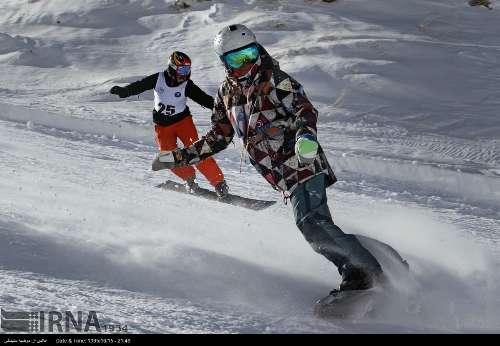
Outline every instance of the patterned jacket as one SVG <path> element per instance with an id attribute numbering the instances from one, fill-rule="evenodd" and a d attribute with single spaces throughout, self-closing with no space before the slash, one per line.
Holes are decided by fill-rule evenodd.
<path id="1" fill-rule="evenodd" d="M 280 69 L 278 62 L 269 55 L 260 45 L 260 58 L 243 80 L 227 77 L 218 90 L 212 115 L 212 128 L 206 135 L 189 147 L 183 150 L 183 155 L 188 164 L 194 164 L 226 148 L 233 138 L 235 132 L 242 141 L 247 152 L 251 163 L 264 178 L 276 189 L 291 194 L 298 184 L 304 182 L 318 174 L 327 173 L 327 187 L 335 183 L 336 178 L 321 147 L 313 163 L 304 166 L 299 164 L 294 148 L 296 140 L 301 134 L 308 133 L 316 135 L 316 125 L 318 113 L 306 96 L 302 86 L 291 77 Z"/>

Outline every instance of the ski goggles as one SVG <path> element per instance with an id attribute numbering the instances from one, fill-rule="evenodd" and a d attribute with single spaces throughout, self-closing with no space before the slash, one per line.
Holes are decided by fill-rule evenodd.
<path id="1" fill-rule="evenodd" d="M 178 66 L 176 67 L 176 71 L 178 75 L 187 75 L 189 74 L 191 70 L 191 66 L 187 66 L 183 65 L 185 66 Z"/>
<path id="2" fill-rule="evenodd" d="M 249 46 L 244 47 L 238 50 L 233 51 L 226 53 L 220 57 L 224 64 L 231 69 L 237 69 L 247 63 L 252 63 L 256 62 L 259 56 L 259 51 L 257 45 L 254 43 Z"/>

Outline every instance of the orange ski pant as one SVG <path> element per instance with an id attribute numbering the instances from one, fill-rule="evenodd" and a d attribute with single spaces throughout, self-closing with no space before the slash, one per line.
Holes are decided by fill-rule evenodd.
<path id="1" fill-rule="evenodd" d="M 167 126 L 155 125 L 156 138 L 160 151 L 170 151 L 177 148 L 177 138 L 179 138 L 185 147 L 190 145 L 199 139 L 197 131 L 192 119 L 191 115 L 178 122 Z M 219 167 L 213 158 L 208 158 L 195 165 L 197 169 L 205 176 L 212 186 L 215 186 L 224 180 L 223 174 Z M 187 180 L 190 178 L 195 177 L 195 169 L 191 166 L 187 166 L 185 167 L 174 168 L 170 170 L 183 180 Z"/>

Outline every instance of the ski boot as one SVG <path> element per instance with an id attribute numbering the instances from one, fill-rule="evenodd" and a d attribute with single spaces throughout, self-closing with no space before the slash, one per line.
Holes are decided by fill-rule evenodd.
<path id="1" fill-rule="evenodd" d="M 195 177 L 191 177 L 185 181 L 185 187 L 187 192 L 192 194 L 196 194 L 199 190 L 199 186 L 195 180 Z"/>
<path id="2" fill-rule="evenodd" d="M 224 179 L 222 182 L 221 182 L 216 186 L 215 187 L 215 191 L 219 199 L 224 199 L 228 197 L 229 195 L 229 188 Z"/>

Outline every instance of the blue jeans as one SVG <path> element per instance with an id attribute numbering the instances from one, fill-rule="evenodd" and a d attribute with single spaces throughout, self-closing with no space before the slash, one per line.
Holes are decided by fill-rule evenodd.
<path id="1" fill-rule="evenodd" d="M 303 183 L 298 185 L 291 197 L 296 224 L 306 239 L 314 250 L 325 257 L 336 265 L 341 275 L 343 268 L 357 268 L 368 273 L 377 274 L 382 271 L 381 266 L 372 254 L 365 248 L 361 244 L 354 235 L 344 233 L 334 222 L 327 204 L 327 199 L 324 174 L 319 174 Z"/>

